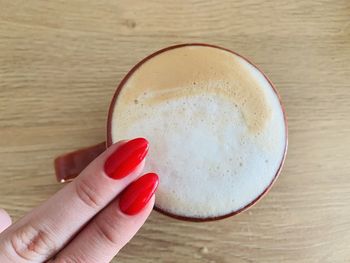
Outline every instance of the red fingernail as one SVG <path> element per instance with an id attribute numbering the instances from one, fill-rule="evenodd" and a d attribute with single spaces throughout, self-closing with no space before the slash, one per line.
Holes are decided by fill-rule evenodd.
<path id="1" fill-rule="evenodd" d="M 122 212 L 129 215 L 134 215 L 141 211 L 146 205 L 152 197 L 158 186 L 159 179 L 156 173 L 149 173 L 144 175 L 132 183 L 121 193 L 120 198 L 119 205 Z"/>
<path id="2" fill-rule="evenodd" d="M 119 179 L 123 178 L 133 171 L 143 160 L 147 154 L 148 150 L 148 145 L 149 145 L 147 140 L 143 138 L 137 138 L 127 142 L 119 147 L 107 160 L 104 167 L 105 173 L 110 177 L 114 179 Z"/>

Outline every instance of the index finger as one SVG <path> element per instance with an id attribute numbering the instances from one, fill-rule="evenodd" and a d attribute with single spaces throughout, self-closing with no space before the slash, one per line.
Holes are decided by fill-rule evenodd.
<path id="1" fill-rule="evenodd" d="M 62 248 L 88 221 L 108 204 L 112 200 L 129 184 L 139 176 L 142 171 L 144 164 L 144 159 L 148 150 L 148 141 L 142 138 L 138 138 L 122 144 L 113 145 L 98 157 L 71 183 L 58 192 L 42 205 L 38 207 L 4 232 L 0 237 L 0 251 L 6 253 L 0 255 L 0 262 L 36 262 L 46 260 Z"/>

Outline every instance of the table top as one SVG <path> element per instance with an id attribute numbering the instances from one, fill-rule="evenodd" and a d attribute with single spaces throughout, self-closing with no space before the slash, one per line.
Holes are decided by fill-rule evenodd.
<path id="1" fill-rule="evenodd" d="M 134 64 L 153 51 L 169 45 L 187 42 L 204 42 L 224 46 L 246 56 L 260 66 L 276 85 L 284 103 L 289 121 L 289 151 L 282 174 L 268 195 L 249 211 L 232 218 L 210 223 L 193 223 L 174 220 L 154 212 L 140 232 L 119 254 L 119 262 L 243 262 L 350 262 L 350 88 L 350 4 L 349 0 L 295 1 L 215 1 L 159 1 L 66 0 L 58 1 L 12 1 L 0 0 L 0 207 L 6 208 L 15 220 L 61 188 L 54 180 L 53 158 L 59 154 L 104 141 L 106 114 L 111 97 L 119 81 Z"/>

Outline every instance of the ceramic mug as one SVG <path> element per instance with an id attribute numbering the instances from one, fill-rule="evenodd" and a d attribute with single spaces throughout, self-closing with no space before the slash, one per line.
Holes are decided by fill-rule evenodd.
<path id="1" fill-rule="evenodd" d="M 259 71 L 260 71 L 269 83 L 277 96 L 283 113 L 285 126 L 285 147 L 283 156 L 281 160 L 280 165 L 272 181 L 261 194 L 246 206 L 236 211 L 219 217 L 206 218 L 202 219 L 185 217 L 172 214 L 155 207 L 156 210 L 164 214 L 178 219 L 194 221 L 207 221 L 216 220 L 235 215 L 248 209 L 263 197 L 270 189 L 280 173 L 285 160 L 288 144 L 288 134 L 286 117 L 284 108 L 281 102 L 280 97 L 273 84 L 265 74 L 255 65 L 247 59 L 240 55 L 228 49 L 213 45 L 200 43 L 191 43 L 189 44 L 183 44 L 171 46 L 160 50 L 148 56 L 135 65 L 126 75 L 119 84 L 111 101 L 108 112 L 106 136 L 106 142 L 103 142 L 96 145 L 85 148 L 60 156 L 55 159 L 55 167 L 56 177 L 59 182 L 66 182 L 71 180 L 78 175 L 85 167 L 108 147 L 113 144 L 111 133 L 112 127 L 112 115 L 116 101 L 121 90 L 123 89 L 124 85 L 136 70 L 145 62 L 157 55 L 172 49 L 187 46 L 203 46 L 221 49 L 232 53 L 242 58 L 252 65 Z"/>

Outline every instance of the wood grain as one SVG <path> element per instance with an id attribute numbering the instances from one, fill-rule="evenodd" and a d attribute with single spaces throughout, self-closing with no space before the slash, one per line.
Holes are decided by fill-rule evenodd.
<path id="1" fill-rule="evenodd" d="M 350 262 L 350 116 L 350 0 L 261 1 L 257 0 L 237 1 L 190 1 L 90 0 L 50 1 L 0 0 L 0 207 L 7 209 L 15 220 L 46 199 L 62 186 L 55 183 L 52 161 L 55 155 L 104 140 L 106 114 L 109 102 L 117 84 L 132 65 L 151 52 L 172 44 L 187 42 L 206 42 L 230 48 L 248 57 L 262 68 L 276 85 L 281 94 L 289 120 L 290 144 L 286 164 L 281 176 L 268 196 L 251 210 L 233 218 L 211 223 L 192 223 L 173 220 L 154 212 L 139 234 L 119 254 L 119 262 L 203 262 L 207 263 L 252 262 Z"/>

